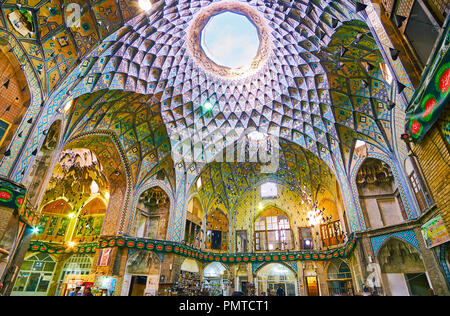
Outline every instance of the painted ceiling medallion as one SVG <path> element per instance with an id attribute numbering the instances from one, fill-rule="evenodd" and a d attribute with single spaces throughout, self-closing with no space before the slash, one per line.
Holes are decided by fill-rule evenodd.
<path id="1" fill-rule="evenodd" d="M 245 4 L 236 2 L 219 2 L 211 5 L 201 11 L 195 18 L 187 33 L 189 38 L 188 45 L 191 54 L 196 62 L 201 65 L 203 69 L 212 74 L 223 78 L 234 79 L 244 78 L 254 74 L 260 70 L 266 62 L 270 54 L 271 48 L 270 34 L 267 26 L 262 16 L 255 10 L 251 7 Z M 240 47 L 249 43 L 241 43 L 242 38 L 238 38 L 233 29 L 237 25 L 226 25 L 227 29 L 223 29 L 214 35 L 222 34 L 222 40 L 224 45 L 226 45 L 227 38 L 233 37 L 234 41 L 227 44 L 228 54 L 213 45 L 209 39 L 208 34 L 227 20 L 232 23 L 233 20 L 245 27 L 248 35 L 250 39 L 254 44 L 259 43 L 259 47 L 252 51 L 239 53 Z M 233 60 L 233 54 L 239 54 L 239 58 Z M 258 38 L 251 35 L 255 30 Z"/>

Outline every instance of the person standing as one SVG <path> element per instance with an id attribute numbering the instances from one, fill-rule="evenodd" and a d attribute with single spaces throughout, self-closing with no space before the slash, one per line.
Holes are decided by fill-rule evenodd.
<path id="1" fill-rule="evenodd" d="M 79 293 L 81 289 L 80 287 L 76 287 L 69 295 L 70 296 L 80 296 L 80 293 Z"/>
<path id="2" fill-rule="evenodd" d="M 277 296 L 285 296 L 285 290 L 280 286 L 282 285 L 280 285 L 277 290 Z"/>

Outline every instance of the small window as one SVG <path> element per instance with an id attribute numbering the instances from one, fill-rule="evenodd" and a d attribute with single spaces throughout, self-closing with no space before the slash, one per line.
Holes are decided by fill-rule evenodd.
<path id="1" fill-rule="evenodd" d="M 276 183 L 270 182 L 268 182 L 261 185 L 261 198 L 274 198 L 278 197 L 278 187 Z"/>
<path id="2" fill-rule="evenodd" d="M 200 176 L 197 181 L 197 189 L 200 190 L 202 186 L 202 179 Z"/>

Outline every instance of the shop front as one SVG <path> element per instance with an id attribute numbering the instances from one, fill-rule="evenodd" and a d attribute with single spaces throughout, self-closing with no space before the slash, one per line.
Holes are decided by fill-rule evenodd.
<path id="1" fill-rule="evenodd" d="M 159 288 L 161 265 L 161 261 L 155 253 L 143 250 L 139 250 L 129 256 L 127 263 L 126 273 L 124 279 L 124 283 L 122 289 L 122 296 L 156 296 Z"/>
<path id="2" fill-rule="evenodd" d="M 182 265 L 176 288 L 177 294 L 180 296 L 199 296 L 201 293 L 201 278 L 200 269 L 198 263 L 193 259 L 188 258 L 184 260 Z"/>
<path id="3" fill-rule="evenodd" d="M 275 263 L 271 263 L 273 264 L 268 264 L 262 267 L 257 273 L 256 291 L 258 296 L 275 296 L 279 295 L 286 296 L 296 296 L 298 292 L 297 282 L 297 278 L 295 273 L 290 269 L 284 265 Z"/>
<path id="4" fill-rule="evenodd" d="M 214 262 L 205 267 L 203 274 L 203 281 L 202 288 L 208 296 L 228 296 L 232 294 L 229 285 L 229 273 L 226 267 L 222 264 L 218 262 Z"/>

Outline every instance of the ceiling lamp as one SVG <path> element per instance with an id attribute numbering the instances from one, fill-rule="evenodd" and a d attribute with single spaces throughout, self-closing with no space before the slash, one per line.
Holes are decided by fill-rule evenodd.
<path id="1" fill-rule="evenodd" d="M 315 210 L 312 210 L 307 213 L 309 225 L 312 226 L 316 226 L 322 223 L 323 219 L 323 216 L 321 211 L 316 208 L 313 209 Z"/>
<path id="2" fill-rule="evenodd" d="M 212 103 L 208 100 L 203 104 L 203 108 L 207 111 L 211 110 L 213 107 Z"/>
<path id="3" fill-rule="evenodd" d="M 92 182 L 90 188 L 91 189 L 91 193 L 93 194 L 97 194 L 99 191 L 99 187 L 95 180 L 93 181 Z"/>
<path id="4" fill-rule="evenodd" d="M 152 8 L 152 2 L 149 0 L 139 0 L 138 2 L 140 7 L 142 10 L 147 12 L 148 11 Z"/>

